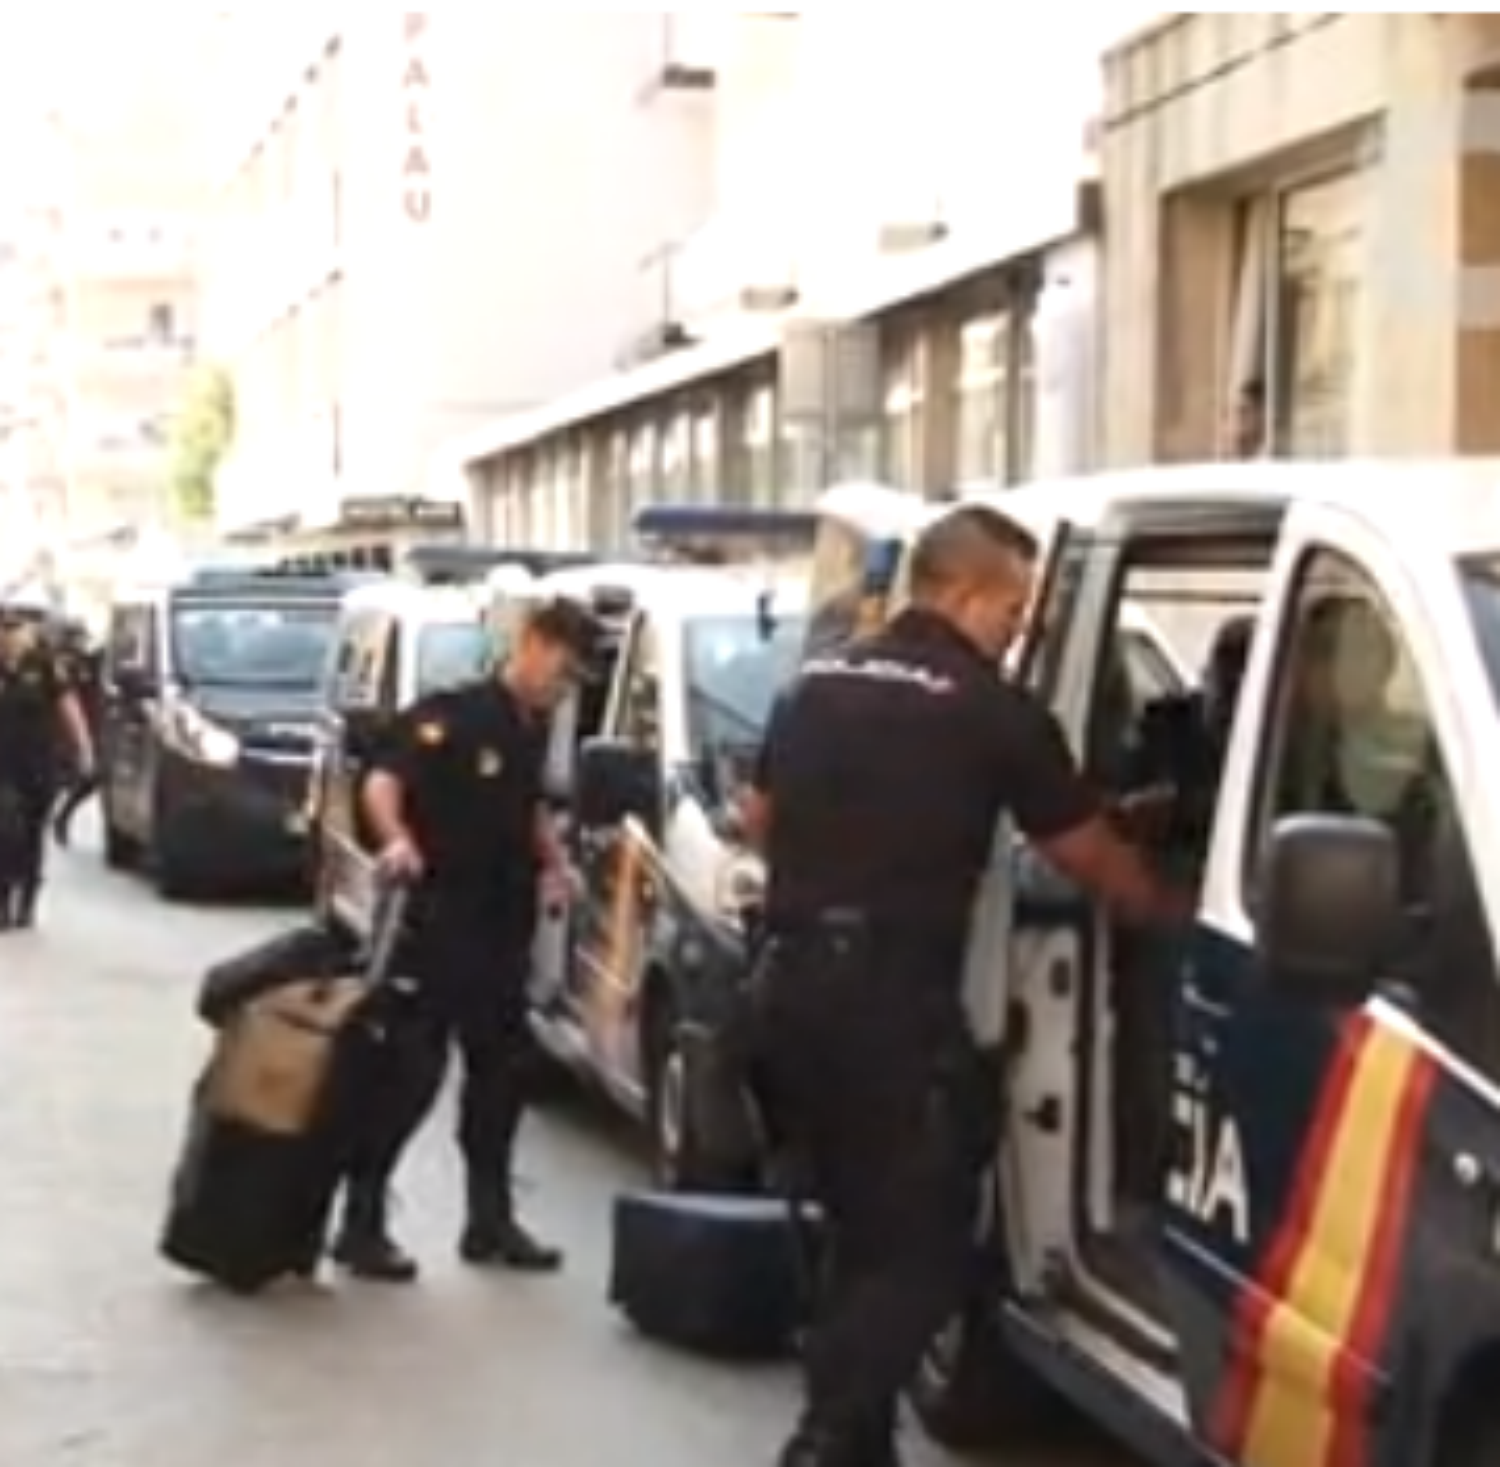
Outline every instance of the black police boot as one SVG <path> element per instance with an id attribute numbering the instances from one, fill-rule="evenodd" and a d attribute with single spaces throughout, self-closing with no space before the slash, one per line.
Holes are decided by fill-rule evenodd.
<path id="1" fill-rule="evenodd" d="M 18 930 L 29 930 L 36 926 L 39 895 L 39 888 L 35 883 L 18 887 L 13 896 L 12 917 L 12 926 Z"/>
<path id="2" fill-rule="evenodd" d="M 778 1467 L 901 1467 L 894 1438 L 889 1436 L 879 1441 L 870 1441 L 804 1428 L 795 1433 L 783 1449 L 778 1459 Z"/>
<path id="3" fill-rule="evenodd" d="M 465 1262 L 478 1266 L 497 1266 L 521 1272 L 546 1273 L 559 1271 L 563 1262 L 563 1252 L 537 1239 L 516 1219 L 509 1187 L 497 1177 L 471 1167 L 467 1180 L 467 1220 L 459 1242 L 459 1255 Z"/>
<path id="4" fill-rule="evenodd" d="M 340 1228 L 330 1251 L 333 1259 L 354 1277 L 375 1282 L 406 1283 L 417 1279 L 419 1271 L 416 1261 L 389 1234 L 387 1218 L 387 1196 L 385 1187 L 351 1182 L 346 1189 Z"/>

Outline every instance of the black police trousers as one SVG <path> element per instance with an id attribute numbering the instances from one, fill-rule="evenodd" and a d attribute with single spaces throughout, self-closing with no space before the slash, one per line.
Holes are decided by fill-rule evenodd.
<path id="1" fill-rule="evenodd" d="M 959 1309 L 973 1274 L 980 1180 L 995 1136 L 957 993 L 960 953 L 955 947 L 837 925 L 768 942 L 755 979 L 760 1081 L 772 1131 L 806 1170 L 811 1190 L 824 1209 L 828 1228 L 827 1268 L 805 1356 L 808 1430 L 853 1453 L 889 1435 L 899 1399 L 940 1327 Z"/>
<path id="2" fill-rule="evenodd" d="M 55 782 L 43 776 L 30 774 L 12 775 L 0 767 L 0 919 L 34 901 L 44 879 L 48 822 L 55 795 Z"/>
<path id="3" fill-rule="evenodd" d="M 411 990 L 395 998 L 389 1013 L 390 1054 L 380 1095 L 376 1096 L 350 1166 L 350 1181 L 375 1187 L 387 1184 L 408 1142 L 428 1115 L 442 1086 L 451 1050 L 456 1048 L 462 1068 L 457 1140 L 471 1177 L 485 1182 L 508 1203 L 512 1154 L 534 1068 L 527 999 L 533 920 L 471 903 L 418 892 L 414 898 L 410 928 L 398 959 L 400 974 L 413 980 Z"/>

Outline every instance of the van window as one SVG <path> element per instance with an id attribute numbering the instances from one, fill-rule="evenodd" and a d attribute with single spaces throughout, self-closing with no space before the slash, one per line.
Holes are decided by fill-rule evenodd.
<path id="1" fill-rule="evenodd" d="M 659 641 L 655 628 L 645 618 L 641 617 L 631 638 L 620 712 L 620 736 L 639 748 L 655 750 L 661 745 L 660 702 L 661 695 Z"/>
<path id="2" fill-rule="evenodd" d="M 1331 550 L 1312 554 L 1301 572 L 1276 676 L 1260 774 L 1260 821 L 1246 854 L 1253 863 L 1277 818 L 1304 813 L 1353 814 L 1380 821 L 1391 830 L 1399 849 L 1405 923 L 1388 975 L 1411 986 L 1427 1024 L 1461 1056 L 1493 1075 L 1500 1074 L 1500 976 L 1471 851 L 1452 789 L 1423 680 L 1403 625 L 1376 586 L 1360 568 Z"/>
<path id="3" fill-rule="evenodd" d="M 807 623 L 802 617 L 780 617 L 767 626 L 754 613 L 692 618 L 685 627 L 686 688 L 689 701 L 690 743 L 695 759 L 713 753 L 758 748 L 776 696 L 794 674 Z"/>
<path id="4" fill-rule="evenodd" d="M 378 706 L 382 672 L 390 623 L 386 616 L 377 612 L 366 612 L 350 618 L 343 624 L 334 664 L 331 702 L 336 709 L 349 712 L 368 711 Z"/>
<path id="5" fill-rule="evenodd" d="M 489 666 L 491 649 L 490 638 L 484 626 L 476 622 L 428 625 L 420 631 L 417 648 L 416 690 L 418 697 L 473 681 L 481 676 Z"/>
<path id="6" fill-rule="evenodd" d="M 335 602 L 278 606 L 178 600 L 171 607 L 170 633 L 175 671 L 185 685 L 314 689 L 319 683 L 335 632 L 338 611 Z"/>
<path id="7" fill-rule="evenodd" d="M 137 674 L 155 675 L 159 662 L 156 645 L 156 613 L 153 607 L 141 605 L 115 607 L 111 620 L 108 659 L 112 671 L 124 671 Z"/>

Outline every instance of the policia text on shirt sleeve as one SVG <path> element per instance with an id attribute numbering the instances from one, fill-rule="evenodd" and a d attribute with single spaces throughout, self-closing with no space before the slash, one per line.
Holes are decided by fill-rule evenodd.
<path id="1" fill-rule="evenodd" d="M 67 761 L 83 774 L 94 769 L 93 743 L 66 664 L 45 642 L 37 619 L 0 606 L 0 932 L 33 926 L 44 875 L 47 821 L 60 784 L 60 765 Z"/>
<path id="2" fill-rule="evenodd" d="M 1053 864 L 1129 916 L 1148 921 L 1178 919 L 1188 909 L 1113 831 L 1047 710 L 996 672 L 1031 599 L 1036 546 L 1028 534 L 992 510 L 973 508 L 952 513 L 930 529 L 913 552 L 912 607 L 874 638 L 808 664 L 775 713 L 745 817 L 768 856 L 767 936 L 757 977 L 764 1069 L 776 1121 L 807 1161 L 831 1230 L 832 1272 L 807 1357 L 807 1414 L 783 1457 L 788 1467 L 862 1467 L 893 1460 L 894 1405 L 934 1333 L 959 1305 L 971 1258 L 979 1178 L 994 1143 L 982 1118 L 980 1068 L 965 1021 L 959 984 L 969 915 L 999 819 L 1005 810 Z"/>
<path id="3" fill-rule="evenodd" d="M 561 1256 L 523 1230 L 514 1213 L 510 1165 L 531 1061 L 526 994 L 537 908 L 542 889 L 561 873 L 562 858 L 540 797 L 549 715 L 576 678 L 591 649 L 592 621 L 583 607 L 555 600 L 532 611 L 506 664 L 481 682 L 426 698 L 399 719 L 362 790 L 362 807 L 380 847 L 385 878 L 410 883 L 410 925 L 402 963 L 415 985 L 399 1021 L 403 1081 L 387 1099 L 390 1110 L 352 1170 L 335 1256 L 357 1275 L 400 1280 L 415 1276 L 415 1264 L 389 1236 L 384 1202 L 401 1150 L 429 1108 L 442 1077 L 450 1044 L 458 1048 L 463 1067 L 457 1137 L 467 1173 L 467 1221 L 459 1246 L 466 1261 L 542 1271 L 557 1268 Z"/>

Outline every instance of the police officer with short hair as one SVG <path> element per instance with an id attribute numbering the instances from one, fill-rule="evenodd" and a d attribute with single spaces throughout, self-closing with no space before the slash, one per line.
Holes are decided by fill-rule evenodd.
<path id="1" fill-rule="evenodd" d="M 64 739 L 79 770 L 94 768 L 93 742 L 65 665 L 45 643 L 41 617 L 25 606 L 0 605 L 0 932 L 33 927 L 44 876 L 47 819 L 57 792 L 60 741 Z"/>
<path id="2" fill-rule="evenodd" d="M 385 1199 L 399 1155 L 436 1095 L 451 1044 L 459 1049 L 463 1070 L 457 1137 L 467 1171 L 467 1220 L 458 1246 L 465 1261 L 532 1271 L 556 1270 L 561 1254 L 533 1237 L 516 1218 L 511 1172 L 514 1146 L 533 1064 L 526 995 L 538 903 L 566 900 L 566 864 L 543 801 L 542 780 L 550 714 L 582 674 L 592 653 L 596 629 L 589 611 L 574 602 L 556 599 L 531 610 L 504 665 L 482 681 L 426 697 L 401 716 L 362 790 L 363 807 L 380 845 L 382 873 L 412 886 L 406 964 L 416 986 L 409 1011 L 398 1019 L 405 1076 L 382 1121 L 351 1169 L 334 1257 L 357 1276 L 400 1282 L 416 1276 L 416 1263 L 389 1237 Z"/>
<path id="3" fill-rule="evenodd" d="M 807 1412 L 783 1456 L 784 1467 L 879 1467 L 895 1461 L 895 1405 L 935 1332 L 959 1308 L 970 1273 L 981 1178 L 996 1145 L 996 1090 L 969 1031 L 960 987 L 971 906 L 1004 811 L 1052 864 L 1125 914 L 1146 923 L 1177 921 L 1190 911 L 1188 898 L 1165 887 L 1114 829 L 1045 707 L 997 671 L 1032 600 L 1037 544 L 1028 533 L 992 509 L 973 507 L 952 512 L 924 532 L 913 551 L 910 606 L 877 635 L 810 663 L 776 710 L 744 815 L 768 857 L 767 940 L 757 975 L 765 1077 L 777 1127 L 802 1155 L 829 1222 L 831 1261 L 823 1307 L 806 1353 Z"/>

